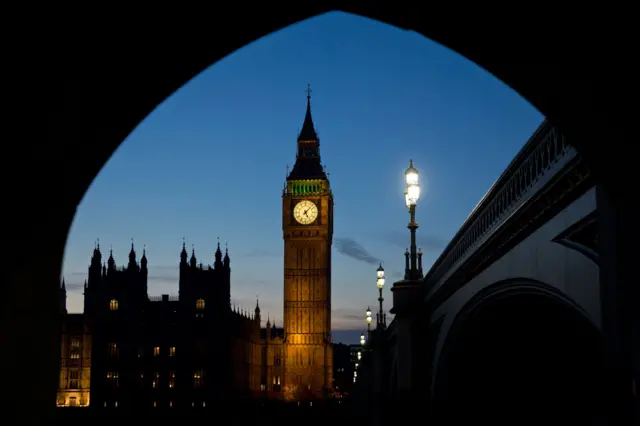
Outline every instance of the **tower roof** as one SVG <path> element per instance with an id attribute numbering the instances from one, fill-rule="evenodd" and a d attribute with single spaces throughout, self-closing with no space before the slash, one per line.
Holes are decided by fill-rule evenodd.
<path id="1" fill-rule="evenodd" d="M 311 88 L 307 87 L 307 104 L 305 117 L 302 128 L 298 136 L 298 154 L 294 165 L 287 179 L 288 180 L 316 179 L 327 180 L 327 176 L 321 163 L 318 149 L 319 145 L 319 140 L 314 125 L 311 112 L 310 99 Z M 309 147 L 315 147 L 312 156 L 308 157 L 299 154 L 304 146 Z"/>
<path id="2" fill-rule="evenodd" d="M 310 98 L 310 94 L 311 90 L 308 86 L 307 93 L 307 105 L 305 117 L 302 128 L 298 137 L 298 141 L 318 141 L 317 133 L 316 133 L 311 113 Z"/>

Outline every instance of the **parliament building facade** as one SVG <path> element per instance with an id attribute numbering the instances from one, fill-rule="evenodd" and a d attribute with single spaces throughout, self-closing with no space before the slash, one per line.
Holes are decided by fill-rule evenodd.
<path id="1" fill-rule="evenodd" d="M 290 401 L 323 398 L 333 395 L 333 354 L 331 342 L 331 251 L 333 228 L 333 198 L 328 179 L 320 160 L 319 141 L 311 118 L 310 99 L 307 95 L 307 109 L 303 126 L 297 141 L 296 163 L 289 174 L 282 194 L 283 206 L 282 224 L 284 244 L 284 323 L 281 329 L 268 321 L 262 328 L 259 304 L 252 312 L 242 311 L 231 305 L 231 270 L 228 250 L 223 254 L 219 243 L 211 266 L 199 264 L 193 248 L 190 257 L 183 242 L 179 265 L 179 296 L 148 296 L 148 262 L 144 249 L 139 260 L 132 243 L 127 266 L 117 268 L 112 251 L 105 263 L 99 245 L 94 248 L 84 287 L 84 310 L 82 314 L 67 313 L 64 279 L 60 289 L 61 339 L 60 378 L 56 404 L 60 407 L 137 408 L 152 407 L 198 408 L 217 403 L 245 398 L 264 398 Z"/>

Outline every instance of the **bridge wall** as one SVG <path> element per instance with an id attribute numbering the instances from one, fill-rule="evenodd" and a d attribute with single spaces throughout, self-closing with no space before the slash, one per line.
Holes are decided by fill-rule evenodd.
<path id="1" fill-rule="evenodd" d="M 437 369 L 438 360 L 446 337 L 456 316 L 471 299 L 474 295 L 491 285 L 506 280 L 511 280 L 519 278 L 541 282 L 558 290 L 589 318 L 600 329 L 599 274 L 598 264 L 578 251 L 553 241 L 560 234 L 568 228 L 596 210 L 595 188 L 592 188 L 551 219 L 502 257 L 467 283 L 437 308 L 431 318 L 432 323 L 442 319 L 442 327 L 437 340 L 433 361 L 433 368 Z"/>

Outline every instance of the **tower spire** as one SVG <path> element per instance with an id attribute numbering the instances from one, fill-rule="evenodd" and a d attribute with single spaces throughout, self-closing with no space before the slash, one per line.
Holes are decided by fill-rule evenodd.
<path id="1" fill-rule="evenodd" d="M 311 113 L 311 106 L 310 102 L 311 96 L 311 90 L 309 84 L 306 91 L 307 93 L 307 104 L 305 117 L 302 128 L 298 137 L 298 141 L 317 141 L 318 139 L 315 129 Z"/>
<path id="2" fill-rule="evenodd" d="M 296 160 L 290 173 L 288 174 L 287 181 L 296 180 L 326 180 L 326 175 L 321 163 L 320 154 L 320 145 L 318 136 L 312 119 L 310 99 L 311 99 L 311 90 L 309 85 L 306 90 L 307 94 L 307 103 L 305 116 L 302 128 L 298 135 Z"/>

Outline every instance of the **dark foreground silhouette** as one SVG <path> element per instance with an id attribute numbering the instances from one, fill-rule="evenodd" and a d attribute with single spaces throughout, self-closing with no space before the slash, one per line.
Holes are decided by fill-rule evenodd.
<path id="1" fill-rule="evenodd" d="M 261 402 L 239 402 L 222 404 L 201 408 L 185 410 L 175 410 L 171 408 L 128 410 L 93 408 L 57 408 L 56 413 L 56 424 L 64 424 L 69 426 L 102 425 L 112 425 L 116 422 L 135 421 L 142 421 L 151 424 L 162 421 L 177 422 L 203 421 L 227 423 L 238 425 L 250 424 L 271 425 L 299 424 L 310 425 L 330 424 L 331 426 L 350 425 L 355 421 L 370 419 L 371 415 L 362 409 L 362 404 L 344 401 L 294 403 L 290 404 Z"/>

